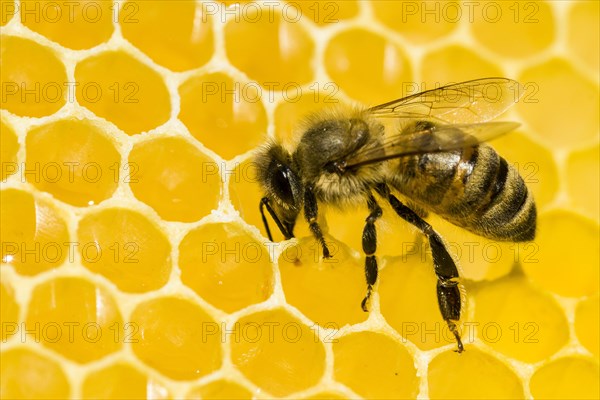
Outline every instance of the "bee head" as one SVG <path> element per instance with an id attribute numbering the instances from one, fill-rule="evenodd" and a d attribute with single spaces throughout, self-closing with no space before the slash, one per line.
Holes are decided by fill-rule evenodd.
<path id="1" fill-rule="evenodd" d="M 278 143 L 270 142 L 257 153 L 254 160 L 257 168 L 257 178 L 265 194 L 262 202 L 266 204 L 269 212 L 280 228 L 286 238 L 292 237 L 294 225 L 303 203 L 303 187 L 300 179 L 293 165 L 291 154 Z"/>

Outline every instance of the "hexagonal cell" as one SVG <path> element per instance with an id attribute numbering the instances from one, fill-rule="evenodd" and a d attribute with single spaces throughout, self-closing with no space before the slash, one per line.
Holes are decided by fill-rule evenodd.
<path id="1" fill-rule="evenodd" d="M 16 300 L 14 294 L 14 289 L 4 280 L 0 284 L 0 326 L 2 326 L 0 339 L 4 343 L 19 331 L 19 305 Z"/>
<path id="2" fill-rule="evenodd" d="M 27 330 L 31 331 L 30 335 L 36 335 L 29 340 L 38 339 L 45 346 L 78 363 L 85 363 L 96 360 L 121 349 L 123 342 L 123 321 L 117 304 L 110 294 L 104 289 L 84 279 L 68 277 L 48 280 L 36 287 L 33 291 L 27 312 L 26 323 Z"/>
<path id="3" fill-rule="evenodd" d="M 192 380 L 206 375 L 218 369 L 221 365 L 222 357 L 220 325 L 211 318 L 203 309 L 187 300 L 174 297 L 162 297 L 141 303 L 133 312 L 131 318 L 131 326 L 135 327 L 137 341 L 133 342 L 131 346 L 138 358 L 151 367 L 174 380 Z"/>
<path id="4" fill-rule="evenodd" d="M 221 182 L 218 165 L 183 138 L 175 137 L 159 137 L 136 144 L 129 155 L 129 163 L 132 168 L 132 176 L 129 184 L 135 196 L 153 208 L 164 220 L 189 222 L 198 220 L 217 207 L 220 194 Z"/>
<path id="5" fill-rule="evenodd" d="M 17 172 L 18 171 L 17 154 L 19 147 L 18 139 L 12 127 L 2 119 L 0 122 L 0 164 L 1 168 L 0 173 L 0 180 L 3 181 L 9 176 Z"/>
<path id="6" fill-rule="evenodd" d="M 472 19 L 469 25 L 476 40 L 492 51 L 502 56 L 509 57 L 527 57 L 546 49 L 554 42 L 556 30 L 552 7 L 547 2 L 486 2 L 473 4 Z M 518 38 L 518 45 L 512 40 L 507 40 L 507 37 Z"/>
<path id="7" fill-rule="evenodd" d="M 13 0 L 0 0 L 0 26 L 3 26 L 10 22 L 14 15 L 18 14 L 18 9 L 15 4 Z"/>
<path id="8" fill-rule="evenodd" d="M 3 86 L 3 97 L 0 104 L 1 108 L 19 116 L 36 117 L 43 117 L 56 113 L 66 102 L 67 91 L 66 87 L 67 79 L 65 67 L 54 51 L 30 40 L 12 36 L 1 35 L 0 42 L 2 49 L 2 59 L 0 63 L 0 80 Z"/>
<path id="9" fill-rule="evenodd" d="M 569 338 L 569 329 L 568 322 L 561 308 L 551 295 L 538 290 L 522 276 L 512 276 L 487 284 L 482 284 L 477 291 L 472 292 L 475 296 L 475 316 L 474 320 L 480 340 L 509 357 L 530 363 L 541 361 L 548 358 L 566 344 Z"/>
<path id="10" fill-rule="evenodd" d="M 501 76 L 505 73 L 495 64 L 486 60 L 473 51 L 461 46 L 453 45 L 455 46 L 446 46 L 437 51 L 431 52 L 426 54 L 421 64 L 421 72 L 422 80 L 430 85 L 429 87 L 422 87 L 414 92 L 446 85 L 451 83 L 465 81 L 485 77 Z"/>
<path id="11" fill-rule="evenodd" d="M 272 294 L 274 283 L 273 271 L 267 248 L 243 230 L 242 226 L 234 223 L 224 224 L 219 223 L 203 225 L 189 232 L 182 241 L 179 248 L 179 264 L 181 271 L 181 279 L 184 284 L 192 288 L 196 293 L 216 307 L 230 313 L 267 299 Z"/>
<path id="12" fill-rule="evenodd" d="M 260 144 L 266 134 L 267 126 L 266 112 L 260 100 L 264 92 L 257 83 L 244 83 L 235 81 L 230 77 L 222 73 L 215 73 L 191 77 L 180 86 L 179 91 L 181 98 L 181 109 L 179 117 L 195 137 L 207 147 L 219 154 L 226 159 L 230 159 L 251 149 Z"/>
<path id="13" fill-rule="evenodd" d="M 600 46 L 600 22 L 598 16 L 600 13 L 600 3 L 593 1 L 572 2 L 569 14 L 569 20 L 567 24 L 568 30 L 568 40 L 567 49 L 574 54 L 590 68 L 596 72 L 600 65 L 600 56 L 597 50 Z"/>
<path id="14" fill-rule="evenodd" d="M 522 177 L 529 190 L 531 190 L 538 210 L 553 201 L 559 189 L 559 179 L 557 167 L 551 152 L 536 142 L 533 141 L 524 134 L 518 131 L 516 132 L 511 132 L 499 138 L 493 140 L 491 144 L 494 148 Z"/>
<path id="15" fill-rule="evenodd" d="M 588 149 L 574 152 L 570 154 L 567 163 L 567 187 L 569 192 L 571 203 L 576 207 L 597 220 L 600 220 L 600 211 L 598 205 L 600 201 L 600 146 L 595 146 Z"/>
<path id="16" fill-rule="evenodd" d="M 538 223 L 538 231 L 536 239 L 531 245 L 527 259 L 531 262 L 523 262 L 523 268 L 528 276 L 540 286 L 562 296 L 578 297 L 598 293 L 599 287 L 599 273 L 598 269 L 600 253 L 599 230 L 597 223 L 565 210 L 557 210 L 540 216 Z"/>
<path id="17" fill-rule="evenodd" d="M 50 0 L 24 0 L 19 3 L 21 23 L 29 28 L 66 47 L 77 50 L 90 48 L 109 40 L 114 30 L 112 22 L 115 12 L 110 2 L 100 2 L 92 0 L 87 0 L 70 3 L 49 1 Z"/>
<path id="18" fill-rule="evenodd" d="M 237 16 L 230 19 L 225 27 L 225 45 L 228 58 L 233 65 L 264 87 L 270 90 L 281 90 L 287 84 L 301 85 L 309 82 L 314 78 L 311 63 L 314 51 L 314 44 L 312 39 L 299 23 L 294 22 L 287 18 L 282 18 L 281 14 L 262 7 L 247 7 L 236 10 Z M 260 42 L 260 46 L 255 45 Z"/>
<path id="19" fill-rule="evenodd" d="M 102 130 L 88 120 L 66 119 L 39 126 L 29 131 L 26 138 L 26 159 L 24 175 L 28 182 L 40 190 L 51 193 L 54 197 L 76 206 L 85 206 L 97 204 L 106 199 L 111 197 L 118 186 L 121 156 L 117 149 L 113 140 L 105 135 Z"/>
<path id="20" fill-rule="evenodd" d="M 155 71 L 123 51 L 109 51 L 91 56 L 79 62 L 75 69 L 75 78 L 77 82 L 76 97 L 79 104 L 89 109 L 97 115 L 108 120 L 130 135 L 136 134 L 150 130 L 165 123 L 169 119 L 171 110 L 170 97 L 166 86 L 161 76 Z"/>
<path id="21" fill-rule="evenodd" d="M 430 257 L 425 256 L 424 249 L 429 247 L 426 243 L 422 247 L 414 244 L 406 248 L 406 255 L 401 257 L 386 260 L 385 266 L 379 275 L 379 291 L 381 312 L 387 321 L 403 338 L 411 341 L 421 349 L 427 350 L 451 344 L 455 342 L 442 317 L 438 307 L 436 291 L 437 280 Z"/>
<path id="22" fill-rule="evenodd" d="M 60 212 L 49 202 L 24 191 L 13 189 L 8 189 L 0 192 L 1 213 L 0 224 L 0 235 L 2 239 L 2 262 L 13 265 L 18 273 L 24 275 L 33 275 L 61 265 L 69 252 L 69 236 L 66 224 Z"/>
<path id="23" fill-rule="evenodd" d="M 287 302 L 295 307 L 312 320 L 324 327 L 338 329 L 347 324 L 354 324 L 367 320 L 368 314 L 362 311 L 360 304 L 366 293 L 366 287 L 364 271 L 364 258 L 356 259 L 351 256 L 350 249 L 341 242 L 328 237 L 327 241 L 332 257 L 328 259 L 323 259 L 320 244 L 310 235 L 299 240 L 298 244 L 285 244 L 282 252 L 278 261 L 283 288 Z"/>
<path id="24" fill-rule="evenodd" d="M 259 204 L 263 194 L 258 183 L 256 166 L 252 159 L 239 163 L 235 163 L 234 169 L 230 175 L 229 185 L 230 193 L 230 198 L 233 205 L 240 213 L 241 217 L 249 224 L 253 225 L 259 229 L 266 239 L 267 235 L 259 211 Z M 274 234 L 277 235 L 277 230 L 275 230 Z"/>
<path id="25" fill-rule="evenodd" d="M 568 398 L 579 399 L 596 399 L 600 398 L 600 372 L 597 363 L 581 357 L 573 356 L 558 359 L 544 365 L 537 370 L 531 378 L 530 385 L 531 392 L 534 398 L 545 399 L 564 399 Z"/>
<path id="26" fill-rule="evenodd" d="M 284 14 L 286 18 L 292 21 L 296 21 L 300 17 L 305 20 L 311 21 L 319 26 L 324 27 L 330 26 L 337 23 L 351 19 L 357 16 L 359 12 L 357 1 L 353 0 L 335 1 L 321 0 L 317 0 L 312 2 L 292 2 L 288 4 L 297 9 L 299 13 L 298 17 L 292 12 L 285 9 Z"/>
<path id="27" fill-rule="evenodd" d="M 597 84 L 584 77 L 566 61 L 562 59 L 552 59 L 544 63 L 528 68 L 520 75 L 519 80 L 524 86 L 524 95 L 518 102 L 517 107 L 520 114 L 541 140 L 554 147 L 574 147 L 597 142 L 600 125 L 600 96 Z"/>
<path id="28" fill-rule="evenodd" d="M 211 16 L 206 6 L 201 3 L 185 1 L 155 1 L 151 2 L 130 0 L 123 3 L 119 12 L 119 22 L 124 37 L 156 62 L 174 71 L 182 71 L 197 68 L 204 64 L 211 58 L 214 49 Z M 162 29 L 155 29 L 158 25 Z M 164 32 L 170 32 L 166 36 Z"/>
<path id="29" fill-rule="evenodd" d="M 429 395 L 431 399 L 481 399 L 485 398 L 518 399 L 524 398 L 522 383 L 514 371 L 497 359 L 471 346 L 467 346 L 464 353 L 458 354 L 452 351 L 443 352 L 430 361 L 428 369 L 428 377 Z"/>
<path id="30" fill-rule="evenodd" d="M 220 379 L 221 380 L 214 381 L 204 385 L 193 388 L 188 392 L 185 398 L 191 400 L 211 399 L 220 400 L 226 400 L 233 399 L 240 400 L 247 399 L 249 400 L 253 398 L 252 392 L 243 386 L 230 380 Z"/>
<path id="31" fill-rule="evenodd" d="M 373 332 L 357 332 L 342 337 L 333 345 L 334 359 L 334 378 L 349 387 L 358 394 L 367 398 L 388 399 L 415 398 L 418 393 L 419 383 L 413 359 L 406 349 L 399 343 L 386 335 Z"/>
<path id="32" fill-rule="evenodd" d="M 11 398 L 32 399 L 65 399 L 71 397 L 71 389 L 67 377 L 59 364 L 26 348 L 19 347 L 1 352 L 0 362 L 2 373 L 0 377 L 1 396 L 5 399 Z"/>
<path id="33" fill-rule="evenodd" d="M 81 395 L 83 399 L 112 399 L 116 400 L 125 399 L 164 399 L 171 398 L 166 388 L 162 384 L 129 364 L 123 363 L 117 363 L 89 373 L 85 378 L 82 384 Z"/>
<path id="34" fill-rule="evenodd" d="M 275 396 L 286 396 L 290 394 L 310 387 L 318 383 L 325 371 L 325 351 L 322 342 L 318 340 L 316 332 L 291 315 L 285 309 L 272 309 L 251 314 L 244 317 L 235 323 L 233 331 L 229 337 L 234 365 L 249 379 L 269 394 Z"/>
<path id="35" fill-rule="evenodd" d="M 122 291 L 140 293 L 158 289 L 167 283 L 169 279 L 172 265 L 170 253 L 171 247 L 168 239 L 158 227 L 141 214 L 124 208 L 113 208 L 86 215 L 79 223 L 78 234 L 79 244 L 78 249 L 84 266 L 92 271 L 101 274 L 112 281 Z"/>
<path id="36" fill-rule="evenodd" d="M 406 38 L 409 42 L 417 44 L 422 44 L 430 42 L 442 37 L 450 35 L 455 29 L 461 18 L 463 11 L 458 3 L 432 3 L 428 5 L 424 2 L 417 2 L 373 1 L 371 3 L 375 16 L 388 27 L 396 31 Z M 425 23 L 427 28 L 423 29 Z"/>
<path id="37" fill-rule="evenodd" d="M 575 320 L 574 324 L 577 337 L 582 345 L 598 358 L 599 357 L 600 329 L 600 298 L 596 295 L 581 301 L 577 306 L 575 316 Z"/>
<path id="38" fill-rule="evenodd" d="M 382 103 L 402 97 L 407 82 L 412 81 L 412 72 L 410 63 L 403 49 L 381 36 L 363 29 L 351 29 L 338 34 L 329 41 L 325 50 L 324 61 L 328 74 L 342 90 L 355 99 L 371 105 Z"/>

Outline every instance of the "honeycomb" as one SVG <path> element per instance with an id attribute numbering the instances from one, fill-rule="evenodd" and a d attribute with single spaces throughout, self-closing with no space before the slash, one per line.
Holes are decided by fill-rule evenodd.
<path id="1" fill-rule="evenodd" d="M 458 2 L 366 1 L 237 2 L 165 1 L 79 1 L 1 0 L 1 11 L 1 286 L 1 397 L 6 399 L 125 398 L 249 399 L 281 397 L 311 399 L 382 398 L 558 398 L 599 399 L 599 192 L 599 1 Z M 438 311 L 433 270 L 426 240 L 384 206 L 384 217 L 378 222 L 380 275 L 368 314 L 358 306 L 365 293 L 361 236 L 367 207 L 344 212 L 322 206 L 321 221 L 334 258 L 324 260 L 305 223 L 299 220 L 294 241 L 269 243 L 257 209 L 260 197 L 251 152 L 268 138 L 291 141 L 304 114 L 338 103 L 372 105 L 447 83 L 490 76 L 506 76 L 522 82 L 523 96 L 502 119 L 520 121 L 521 128 L 491 143 L 522 174 L 538 205 L 538 235 L 533 243 L 499 243 L 473 235 L 434 216 L 429 217 L 460 266 L 467 303 L 460 326 L 466 351 L 459 355 Z"/>

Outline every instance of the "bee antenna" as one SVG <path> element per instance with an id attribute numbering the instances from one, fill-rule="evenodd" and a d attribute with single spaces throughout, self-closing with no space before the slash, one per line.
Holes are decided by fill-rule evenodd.
<path id="1" fill-rule="evenodd" d="M 260 210 L 265 228 L 270 241 L 273 241 L 272 237 L 267 221 L 266 217 L 264 213 L 264 207 L 265 207 L 275 222 L 277 226 L 280 230 L 286 240 L 293 238 L 293 234 L 290 229 L 286 228 L 281 221 L 271 206 L 269 198 L 266 196 L 261 199 L 260 204 Z"/>
<path id="2" fill-rule="evenodd" d="M 268 203 L 269 201 L 267 197 L 263 197 L 260 202 L 260 211 L 263 223 L 268 237 L 272 243 L 273 239 L 271 233 L 266 216 L 265 215 L 264 210 L 265 204 L 269 209 Z"/>

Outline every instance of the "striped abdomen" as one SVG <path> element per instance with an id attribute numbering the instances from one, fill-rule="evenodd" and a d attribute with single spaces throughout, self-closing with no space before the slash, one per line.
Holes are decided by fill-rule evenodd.
<path id="1" fill-rule="evenodd" d="M 435 213 L 455 224 L 487 238 L 504 241 L 526 241 L 534 239 L 536 223 L 536 210 L 533 198 L 516 170 L 511 166 L 487 144 L 448 152 L 423 154 L 404 158 L 399 164 L 397 173 L 390 180 L 391 185 L 406 197 L 425 209 Z"/>

